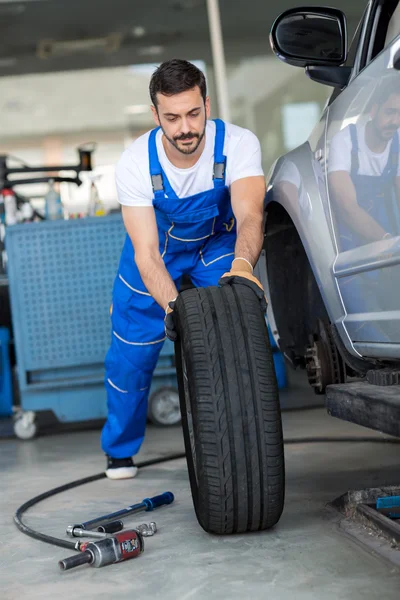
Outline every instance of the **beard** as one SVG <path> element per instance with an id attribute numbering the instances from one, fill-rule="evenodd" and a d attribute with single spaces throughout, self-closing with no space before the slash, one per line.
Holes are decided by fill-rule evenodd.
<path id="1" fill-rule="evenodd" d="M 397 129 L 393 127 L 386 127 L 388 128 L 384 128 L 381 132 L 381 136 L 384 140 L 388 140 L 394 137 L 395 133 L 396 133 Z"/>
<path id="2" fill-rule="evenodd" d="M 206 127 L 206 121 L 203 129 L 202 134 L 190 132 L 186 134 L 182 134 L 173 138 L 169 137 L 165 131 L 162 125 L 161 126 L 163 133 L 166 138 L 171 144 L 176 149 L 183 154 L 188 155 L 195 153 L 202 141 L 205 135 Z M 178 146 L 179 141 L 187 141 L 189 140 L 197 140 L 192 148 L 188 148 Z"/>
<path id="3" fill-rule="evenodd" d="M 393 138 L 398 128 L 394 125 L 383 126 L 379 126 L 379 122 L 374 121 L 376 120 L 371 120 L 370 123 L 376 137 L 383 142 L 387 142 Z"/>

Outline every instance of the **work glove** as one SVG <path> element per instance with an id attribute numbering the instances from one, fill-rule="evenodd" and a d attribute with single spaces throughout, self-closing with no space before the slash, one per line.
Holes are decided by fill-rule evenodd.
<path id="1" fill-rule="evenodd" d="M 239 284 L 246 285 L 253 290 L 259 299 L 263 312 L 266 312 L 267 308 L 267 302 L 263 288 L 260 282 L 253 274 L 253 267 L 245 258 L 235 258 L 232 263 L 230 271 L 223 274 L 218 283 L 221 286 L 226 285 Z"/>
<path id="2" fill-rule="evenodd" d="M 178 337 L 174 321 L 174 310 L 176 298 L 169 302 L 166 308 L 165 313 L 164 324 L 165 334 L 167 338 L 174 342 L 176 341 Z"/>

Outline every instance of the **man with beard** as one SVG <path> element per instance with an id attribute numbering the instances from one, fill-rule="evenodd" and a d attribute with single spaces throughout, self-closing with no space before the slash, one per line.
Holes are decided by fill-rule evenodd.
<path id="1" fill-rule="evenodd" d="M 252 273 L 262 247 L 263 202 L 265 195 L 265 180 L 261 164 L 260 144 L 252 132 L 219 120 L 209 120 L 210 105 L 203 73 L 190 62 L 175 59 L 164 63 L 154 72 L 149 86 L 154 119 L 158 127 L 135 140 L 123 154 L 116 168 L 116 185 L 127 235 L 113 289 L 112 319 L 112 342 L 106 358 L 106 386 L 108 398 L 108 418 L 102 433 L 102 447 L 107 457 L 106 475 L 111 479 L 133 478 L 138 471 L 132 459 L 138 452 L 144 438 L 147 413 L 147 401 L 153 373 L 165 338 L 176 339 L 173 314 L 182 276 L 189 275 L 194 286 L 229 285 L 236 281 L 249 285 L 264 304 L 264 294 L 261 284 Z"/>

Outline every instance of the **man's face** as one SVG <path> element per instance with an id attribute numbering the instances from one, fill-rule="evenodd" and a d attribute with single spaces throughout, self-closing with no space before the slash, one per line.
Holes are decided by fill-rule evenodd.
<path id="1" fill-rule="evenodd" d="M 161 94 L 157 94 L 157 107 L 152 107 L 153 116 L 158 126 L 160 125 L 167 140 L 180 152 L 187 155 L 192 154 L 196 151 L 204 137 L 205 132 L 206 122 L 210 115 L 210 110 L 209 99 L 207 96 L 205 104 L 201 95 L 200 89 L 197 85 L 195 88 L 172 96 L 166 96 Z"/>
<path id="2" fill-rule="evenodd" d="M 371 114 L 373 126 L 376 132 L 382 140 L 388 140 L 392 138 L 399 127 L 400 129 L 400 94 L 391 94 L 387 100 L 379 107 L 376 105 L 373 106 Z"/>

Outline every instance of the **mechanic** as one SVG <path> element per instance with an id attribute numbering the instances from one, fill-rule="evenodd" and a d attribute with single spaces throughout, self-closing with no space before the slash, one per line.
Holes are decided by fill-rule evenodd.
<path id="1" fill-rule="evenodd" d="M 332 140 L 329 156 L 328 171 L 329 191 L 331 195 L 340 238 L 339 242 L 341 251 L 346 251 L 365 244 L 391 237 L 399 234 L 399 212 L 400 180 L 399 149 L 400 107 L 400 83 L 396 73 L 396 78 L 391 78 L 380 85 L 374 95 L 368 121 L 363 123 L 350 124 L 335 135 Z"/>
<path id="2" fill-rule="evenodd" d="M 239 281 L 252 287 L 265 309 L 265 297 L 261 284 L 252 272 L 262 247 L 265 185 L 259 140 L 250 131 L 220 120 L 210 120 L 210 101 L 207 97 L 205 75 L 194 65 L 184 60 L 175 59 L 164 63 L 153 73 L 150 83 L 151 108 L 157 128 L 136 139 L 123 153 L 116 167 L 116 185 L 127 235 L 114 285 L 111 311 L 112 340 L 105 362 L 105 382 L 108 399 L 108 417 L 102 432 L 102 447 L 107 457 L 106 475 L 111 479 L 132 478 L 138 473 L 132 458 L 138 453 L 145 434 L 148 396 L 153 372 L 165 338 L 176 340 L 173 312 L 182 276 L 189 275 L 194 286 L 227 285 Z"/>

